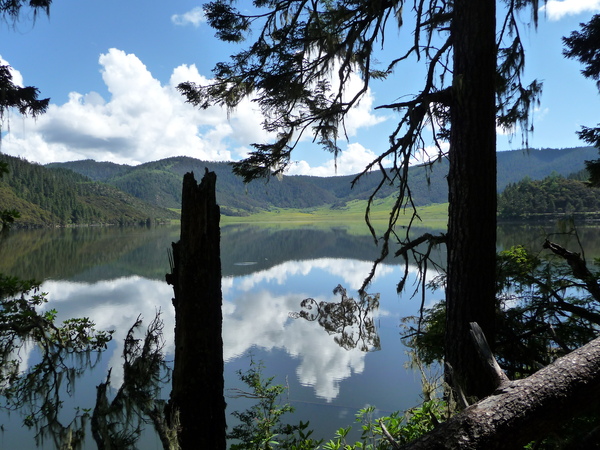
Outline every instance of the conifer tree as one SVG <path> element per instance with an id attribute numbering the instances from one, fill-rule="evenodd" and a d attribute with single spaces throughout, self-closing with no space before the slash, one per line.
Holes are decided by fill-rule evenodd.
<path id="1" fill-rule="evenodd" d="M 49 99 L 38 99 L 39 91 L 36 87 L 28 86 L 19 86 L 14 83 L 11 67 L 5 64 L 0 66 L 0 132 L 6 114 L 13 108 L 17 110 L 20 114 L 35 117 L 45 112 L 49 103 Z M 32 11 L 35 19 L 40 12 L 49 15 L 49 10 L 52 0 L 0 0 L 0 20 L 3 21 L 5 26 L 12 26 L 18 21 L 23 10 Z"/>
<path id="2" fill-rule="evenodd" d="M 452 382 L 478 398 L 490 393 L 491 385 L 482 374 L 468 331 L 468 322 L 478 322 L 492 344 L 494 340 L 496 191 L 495 134 L 497 125 L 510 129 L 519 124 L 524 131 L 529 127 L 528 113 L 542 86 L 536 82 L 526 87 L 521 80 L 525 59 L 516 17 L 517 11 L 530 6 L 536 23 L 538 0 L 504 0 L 505 12 L 497 27 L 495 0 L 415 0 L 411 2 L 396 0 L 318 0 L 254 0 L 252 13 L 244 13 L 228 0 L 214 0 L 205 6 L 206 17 L 223 41 L 241 43 L 253 32 L 248 48 L 215 66 L 213 82 L 205 86 L 186 82 L 179 87 L 191 103 L 204 108 L 214 104 L 233 108 L 250 95 L 265 116 L 264 128 L 276 136 L 271 142 L 253 143 L 254 149 L 246 159 L 234 164 L 234 171 L 248 181 L 260 177 L 284 174 L 291 161 L 292 152 L 304 134 L 311 134 L 322 147 L 337 157 L 341 150 L 337 140 L 344 136 L 344 121 L 348 112 L 361 101 L 375 81 L 386 81 L 391 98 L 402 99 L 376 107 L 398 116 L 389 133 L 389 147 L 381 152 L 354 181 L 371 170 L 381 170 L 381 186 L 393 184 L 398 194 L 385 234 L 378 236 L 370 229 L 383 250 L 376 264 L 388 255 L 392 241 L 397 238 L 405 249 L 398 253 L 406 256 L 418 243 L 448 241 L 447 304 L 448 308 L 446 361 L 453 369 Z M 430 164 L 440 158 L 450 158 L 448 235 L 411 240 L 409 234 L 397 233 L 395 226 L 399 214 L 414 207 L 407 181 L 408 166 L 414 156 L 430 144 L 434 149 Z M 415 68 L 409 63 L 425 65 L 425 76 L 420 90 L 407 97 L 394 73 Z M 363 83 L 356 92 L 347 91 L 349 80 L 358 75 Z M 407 40 L 398 39 L 398 28 L 411 26 L 412 37 Z M 366 215 L 368 221 L 370 205 L 379 188 L 371 196 Z M 413 220 L 419 216 L 413 208 Z"/>
<path id="3" fill-rule="evenodd" d="M 597 85 L 600 91 L 600 14 L 595 14 L 589 22 L 580 24 L 581 28 L 579 31 L 573 31 L 570 36 L 562 38 L 566 48 L 564 52 L 566 57 L 579 60 L 584 66 L 582 73 L 585 77 L 596 81 Z M 582 140 L 600 149 L 600 123 L 595 127 L 591 127 L 583 126 L 578 134 Z M 600 159 L 592 161 L 588 161 L 586 165 L 590 175 L 590 184 L 595 187 L 600 187 Z"/>
<path id="4" fill-rule="evenodd" d="M 2 129 L 7 114 L 12 109 L 16 109 L 20 114 L 35 117 L 45 112 L 48 109 L 49 99 L 38 99 L 39 91 L 36 87 L 29 86 L 24 87 L 15 85 L 10 65 L 0 65 L 0 143 L 1 145 Z M 8 24 L 16 22 L 19 18 L 20 13 L 23 7 L 27 7 L 33 10 L 35 16 L 39 11 L 43 11 L 48 15 L 50 5 L 52 0 L 29 0 L 29 2 L 21 0 L 0 0 L 0 20 L 4 20 Z M 19 217 L 18 211 L 5 209 L 0 211 L 0 230 L 5 229 Z M 7 164 L 0 164 L 0 177 L 7 172 Z"/>

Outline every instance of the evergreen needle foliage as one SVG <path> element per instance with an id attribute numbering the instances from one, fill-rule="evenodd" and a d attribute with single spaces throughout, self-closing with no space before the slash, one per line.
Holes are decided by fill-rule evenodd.
<path id="1" fill-rule="evenodd" d="M 585 77 L 596 81 L 598 87 L 600 88 L 600 15 L 596 14 L 591 18 L 589 22 L 580 24 L 580 30 L 573 31 L 570 36 L 563 38 L 563 42 L 566 47 L 564 51 L 565 56 L 569 58 L 576 59 L 584 65 L 582 73 Z M 595 128 L 583 126 L 578 133 L 581 139 L 593 146 L 600 148 L 600 123 Z M 587 162 L 587 167 L 591 175 L 591 183 L 595 186 L 600 186 L 600 160 L 595 160 Z"/>

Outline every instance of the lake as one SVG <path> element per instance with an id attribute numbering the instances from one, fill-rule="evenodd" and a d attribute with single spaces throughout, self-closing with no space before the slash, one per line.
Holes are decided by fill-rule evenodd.
<path id="1" fill-rule="evenodd" d="M 368 292 L 379 295 L 379 307 L 368 314 L 376 326 L 377 336 L 367 334 L 355 324 L 346 327 L 344 335 L 324 328 L 318 321 L 294 317 L 304 299 L 311 298 L 317 302 L 339 302 L 341 297 L 332 292 L 339 284 L 354 298 L 379 251 L 371 237 L 341 225 L 328 227 L 299 226 L 294 228 L 233 225 L 222 227 L 222 250 L 223 330 L 226 389 L 243 388 L 236 372 L 248 370 L 251 358 L 264 364 L 264 374 L 289 387 L 286 398 L 297 410 L 287 418 L 292 423 L 309 420 L 316 436 L 330 438 L 337 428 L 353 424 L 356 411 L 373 404 L 381 415 L 420 404 L 421 375 L 405 367 L 410 359 L 401 341 L 402 318 L 417 313 L 422 297 L 412 295 L 417 286 L 417 269 L 411 265 L 406 292 L 399 296 L 395 290 L 405 265 L 392 257 L 380 265 Z M 48 293 L 47 309 L 56 309 L 60 320 L 72 317 L 90 317 L 100 329 L 115 329 L 114 338 L 98 363 L 77 382 L 72 396 L 65 399 L 61 416 L 68 423 L 75 407 L 94 408 L 95 386 L 105 380 L 108 369 L 112 367 L 111 384 L 118 386 L 122 377 L 121 356 L 125 334 L 141 314 L 146 326 L 159 310 L 164 322 L 167 359 L 172 361 L 174 316 L 171 300 L 173 292 L 163 279 L 169 270 L 167 250 L 179 235 L 179 227 L 133 228 L 88 228 L 12 231 L 0 244 L 0 272 L 43 281 L 42 291 Z M 555 227 L 538 225 L 512 226 L 499 227 L 499 249 L 521 242 L 539 250 L 544 238 Z M 4 432 L 0 434 L 0 448 L 36 448 L 33 432 L 22 427 L 22 417 L 17 413 L 1 415 Z M 579 231 L 588 258 L 600 255 L 600 228 L 582 226 Z M 227 397 L 228 411 L 247 409 L 249 400 Z M 162 449 L 152 433 L 145 433 L 139 448 Z M 426 306 L 443 298 L 443 292 L 425 292 Z M 21 355 L 24 367 L 35 359 L 34 349 L 28 349 Z M 562 243 L 576 250 L 574 238 L 558 239 Z M 442 249 L 432 256 L 441 263 L 446 258 Z M 90 433 L 85 448 L 96 448 Z M 432 376 L 442 375 L 434 367 Z M 43 448 L 54 448 L 47 440 Z"/>

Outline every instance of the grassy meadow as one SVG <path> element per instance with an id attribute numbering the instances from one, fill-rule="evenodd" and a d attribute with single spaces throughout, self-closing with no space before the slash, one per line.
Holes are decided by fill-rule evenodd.
<path id="1" fill-rule="evenodd" d="M 333 225 L 343 225 L 359 235 L 368 232 L 365 222 L 366 200 L 355 200 L 347 203 L 345 207 L 332 209 L 328 206 L 306 209 L 274 208 L 268 211 L 263 211 L 243 217 L 221 216 L 221 225 L 244 223 L 260 224 L 265 226 L 276 225 L 283 225 L 287 227 L 311 225 L 329 227 Z M 447 224 L 447 204 L 433 204 L 418 208 L 420 220 L 413 222 L 414 227 L 423 227 L 437 229 L 445 229 Z M 389 198 L 378 200 L 372 205 L 370 216 L 371 222 L 376 229 L 382 229 L 386 226 L 393 203 L 393 198 Z M 411 210 L 407 209 L 405 213 L 401 212 L 397 225 L 401 226 L 408 225 L 411 217 Z"/>

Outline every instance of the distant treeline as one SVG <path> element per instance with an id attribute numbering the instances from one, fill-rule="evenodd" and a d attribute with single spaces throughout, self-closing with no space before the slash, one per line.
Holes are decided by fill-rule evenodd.
<path id="1" fill-rule="evenodd" d="M 537 215 L 585 213 L 600 213 L 600 188 L 591 188 L 583 180 L 587 179 L 587 173 L 580 172 L 567 178 L 557 174 L 553 174 L 541 180 L 533 180 L 528 177 L 517 183 L 509 184 L 498 198 L 498 211 L 499 217 L 508 219 L 521 218 L 531 218 Z"/>
<path id="2" fill-rule="evenodd" d="M 29 162 L 23 159 L 0 154 L 0 161 L 7 162 L 9 171 L 0 182 L 0 204 L 3 209 L 16 209 L 20 214 L 20 218 L 15 222 L 17 226 L 30 226 L 100 224 L 135 224 L 177 218 L 177 214 L 144 202 L 109 185 L 92 181 L 88 177 L 64 168 L 49 168 Z"/>

